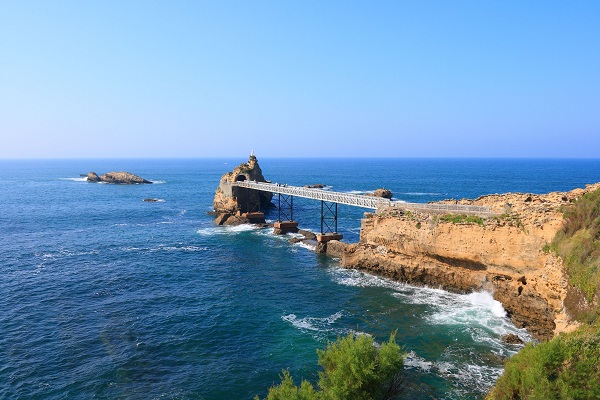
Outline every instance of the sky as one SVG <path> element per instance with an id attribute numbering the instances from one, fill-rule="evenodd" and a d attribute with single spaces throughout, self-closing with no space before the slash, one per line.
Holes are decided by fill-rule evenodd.
<path id="1" fill-rule="evenodd" d="M 59 1 L 0 0 L 0 159 L 45 158 L 246 157 L 253 148 L 258 157 L 481 157 L 600 158 L 600 1 L 315 1 L 165 1 Z"/>

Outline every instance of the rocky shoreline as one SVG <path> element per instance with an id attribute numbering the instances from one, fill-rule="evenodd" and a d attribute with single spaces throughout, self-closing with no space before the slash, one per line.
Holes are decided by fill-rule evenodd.
<path id="1" fill-rule="evenodd" d="M 462 293 L 484 290 L 488 291 L 500 302 L 515 325 L 527 329 L 537 340 L 547 340 L 562 332 L 572 332 L 579 324 L 569 316 L 568 298 L 578 298 L 568 280 L 562 260 L 549 251 L 548 247 L 563 223 L 562 207 L 572 203 L 583 194 L 600 188 L 599 182 L 582 189 L 544 194 L 513 193 L 488 195 L 476 199 L 446 200 L 441 204 L 460 204 L 489 207 L 495 215 L 486 217 L 431 213 L 403 210 L 396 208 L 378 209 L 376 213 L 366 213 L 361 222 L 360 239 L 358 243 L 348 244 L 335 240 L 324 243 L 316 242 L 314 233 L 295 229 L 304 237 L 293 237 L 290 242 L 304 242 L 315 246 L 315 251 L 339 258 L 342 267 L 360 269 L 413 285 L 435 287 Z M 215 195 L 214 204 L 217 225 L 231 225 L 254 222 L 269 226 L 262 221 L 252 221 L 249 211 L 228 185 L 237 180 L 265 181 L 255 156 L 251 155 L 250 160 L 223 176 Z M 265 211 L 272 206 L 270 194 L 261 192 L 260 207 Z M 382 189 L 373 194 L 391 199 L 391 192 Z M 275 229 L 275 234 L 286 233 Z"/>
<path id="2" fill-rule="evenodd" d="M 525 328 L 538 340 L 547 340 L 559 333 L 575 330 L 579 323 L 572 320 L 567 306 L 569 296 L 575 296 L 561 261 L 547 247 L 563 224 L 562 207 L 573 202 L 583 194 L 600 188 L 600 183 L 567 192 L 555 192 L 541 195 L 514 193 L 484 196 L 474 200 L 448 200 L 442 203 L 477 205 L 490 207 L 498 216 L 486 218 L 430 214 L 414 212 L 399 213 L 394 209 L 381 210 L 376 214 L 366 213 L 361 223 L 360 242 L 347 247 L 340 262 L 344 267 L 361 269 L 414 285 L 425 285 L 457 292 L 488 290 L 501 303 L 516 326 Z"/>

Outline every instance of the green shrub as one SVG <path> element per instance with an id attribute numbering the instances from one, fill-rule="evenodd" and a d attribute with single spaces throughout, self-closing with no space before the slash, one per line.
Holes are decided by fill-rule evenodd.
<path id="1" fill-rule="evenodd" d="M 478 216 L 461 214 L 445 214 L 440 216 L 439 220 L 448 222 L 456 224 L 476 224 L 484 227 L 484 219 Z"/>
<path id="2" fill-rule="evenodd" d="M 593 301 L 595 295 L 600 297 L 600 189 L 584 195 L 573 205 L 564 209 L 564 226 L 557 234 L 552 243 L 552 249 L 556 251 L 558 255 L 562 257 L 569 275 L 570 283 L 579 289 L 587 298 L 589 302 Z"/>
<path id="3" fill-rule="evenodd" d="M 494 388 L 487 398 L 488 400 L 511 399 L 596 399 L 600 398 L 600 336 L 600 326 L 584 326 L 575 332 L 562 335 L 548 342 L 535 345 L 530 343 L 521 351 L 507 361 L 503 375 L 499 378 Z"/>
<path id="4" fill-rule="evenodd" d="M 324 350 L 317 350 L 320 365 L 323 369 L 319 374 L 318 391 L 308 381 L 303 380 L 299 387 L 295 385 L 289 372 L 284 371 L 279 385 L 274 386 L 269 389 L 267 400 L 278 400 L 347 399 L 392 399 L 397 397 L 404 387 L 403 362 L 404 355 L 399 346 L 395 341 L 395 334 L 391 334 L 388 342 L 377 345 L 371 336 L 350 334 L 328 345 Z"/>

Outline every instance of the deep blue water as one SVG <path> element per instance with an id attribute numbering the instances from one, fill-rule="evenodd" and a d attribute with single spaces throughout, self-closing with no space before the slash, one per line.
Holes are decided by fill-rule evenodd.
<path id="1" fill-rule="evenodd" d="M 206 160 L 118 160 L 0 161 L 0 356 L 0 399 L 61 399 L 116 398 L 139 399 L 248 399 L 257 394 L 263 397 L 282 369 L 289 369 L 294 377 L 315 381 L 318 369 L 315 349 L 343 334 L 355 331 L 368 333 L 383 341 L 394 329 L 409 355 L 405 366 L 411 382 L 406 398 L 470 398 L 483 396 L 501 372 L 502 360 L 519 349 L 501 342 L 500 336 L 511 331 L 528 340 L 528 333 L 517 329 L 504 317 L 502 308 L 487 293 L 452 294 L 436 289 L 414 288 L 336 266 L 338 262 L 271 234 L 270 230 L 244 226 L 232 228 L 214 227 L 210 215 L 213 195 L 221 175 L 245 160 L 214 159 Z M 322 183 L 337 191 L 370 191 L 382 186 L 392 190 L 396 199 L 421 202 L 512 191 L 537 193 L 571 189 L 600 181 L 600 160 L 540 160 L 258 159 L 267 180 L 294 185 Z M 124 186 L 86 183 L 78 176 L 91 170 L 101 173 L 124 169 L 156 182 L 152 185 Z M 320 203 L 296 198 L 294 215 L 302 227 L 318 231 Z M 339 229 L 348 241 L 357 241 L 362 209 L 340 206 Z M 157 203 L 142 202 L 149 197 L 165 200 Z"/>

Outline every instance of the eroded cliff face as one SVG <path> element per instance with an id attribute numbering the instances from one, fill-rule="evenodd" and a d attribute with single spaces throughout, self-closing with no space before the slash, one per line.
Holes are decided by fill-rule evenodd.
<path id="1" fill-rule="evenodd" d="M 366 214 L 362 221 L 360 242 L 348 247 L 342 259 L 342 264 L 347 267 L 367 269 L 411 284 L 433 286 L 461 292 L 484 289 L 493 292 L 495 299 L 501 302 L 517 326 L 524 327 L 538 339 L 549 339 L 556 333 L 573 329 L 575 325 L 569 321 L 563 303 L 567 294 L 568 282 L 561 262 L 544 247 L 551 242 L 563 221 L 560 207 L 573 201 L 584 193 L 599 188 L 600 183 L 564 193 L 555 192 L 543 195 L 521 194 L 489 195 L 473 200 L 445 201 L 452 203 L 489 206 L 498 216 L 464 222 L 441 215 L 407 212 L 401 213 L 393 209 L 381 210 L 376 214 Z"/>

